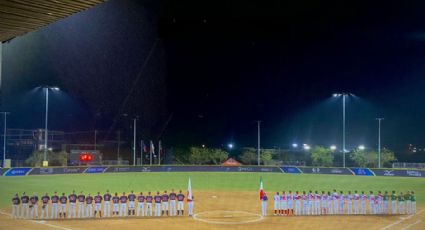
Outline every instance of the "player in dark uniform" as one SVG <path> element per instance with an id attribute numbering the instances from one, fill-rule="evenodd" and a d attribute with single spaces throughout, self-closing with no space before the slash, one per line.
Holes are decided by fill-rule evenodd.
<path id="1" fill-rule="evenodd" d="M 19 212 L 20 199 L 18 195 L 18 193 L 16 193 L 14 197 L 12 199 L 12 214 L 13 218 L 19 218 L 20 213 Z"/>
<path id="2" fill-rule="evenodd" d="M 127 216 L 127 212 L 126 214 L 127 208 L 127 201 L 128 197 L 126 195 L 124 191 L 122 195 L 120 198 L 121 207 L 120 212 L 120 216 Z"/>
<path id="3" fill-rule="evenodd" d="M 69 197 L 69 202 L 70 206 L 69 209 L 69 213 L 68 218 L 76 218 L 76 208 L 77 194 L 76 196 L 75 191 L 71 191 L 73 192 L 69 195 L 68 199 Z"/>
<path id="4" fill-rule="evenodd" d="M 170 194 L 169 193 L 170 203 L 170 208 L 169 206 L 170 212 L 170 216 L 175 216 L 177 212 L 176 201 L 177 195 L 174 191 L 174 190 L 173 188 Z"/>
<path id="5" fill-rule="evenodd" d="M 120 200 L 118 194 L 119 193 L 115 193 L 115 196 L 112 197 L 113 205 L 113 210 L 112 214 L 114 215 L 118 215 L 119 211 L 119 202 Z"/>
<path id="6" fill-rule="evenodd" d="M 88 218 L 92 218 L 93 216 L 93 198 L 90 193 L 86 196 L 86 217 Z"/>
<path id="7" fill-rule="evenodd" d="M 138 203 L 137 216 L 140 216 L 140 213 L 143 217 L 145 214 L 144 206 L 145 196 L 143 194 L 143 192 L 140 192 L 140 195 L 137 197 Z"/>
<path id="8" fill-rule="evenodd" d="M 169 214 L 169 202 L 168 204 L 169 198 L 169 194 L 168 196 L 167 191 L 164 191 L 164 194 L 162 196 L 162 211 L 161 215 L 164 216 L 164 212 L 165 210 L 167 217 Z"/>
<path id="9" fill-rule="evenodd" d="M 177 193 L 178 206 L 177 211 L 177 215 L 184 215 L 184 200 L 185 196 L 183 195 L 181 190 L 180 190 L 178 195 Z"/>
<path id="10" fill-rule="evenodd" d="M 66 212 L 67 196 L 66 198 L 65 193 L 62 193 L 62 196 L 59 198 L 60 204 L 59 217 L 61 218 L 63 218 L 61 217 L 66 218 Z"/>
<path id="11" fill-rule="evenodd" d="M 41 201 L 42 199 L 42 211 L 41 218 L 43 219 L 47 219 L 48 217 L 48 212 L 49 206 L 48 208 L 48 203 L 50 199 L 50 198 L 47 193 L 43 196 L 42 195 Z"/>
<path id="12" fill-rule="evenodd" d="M 104 201 L 104 216 L 106 217 L 110 217 L 110 201 L 112 197 L 110 193 L 109 194 L 109 190 L 107 190 L 103 197 Z"/>
<path id="13" fill-rule="evenodd" d="M 24 192 L 21 198 L 22 205 L 21 214 L 21 218 L 28 218 L 29 216 L 29 196 Z M 25 215 L 24 217 L 24 213 L 25 211 Z"/>
<path id="14" fill-rule="evenodd" d="M 153 212 L 152 208 L 153 196 L 152 196 L 150 191 L 149 191 L 147 196 L 146 197 L 146 215 L 148 216 L 152 216 L 152 212 Z"/>
<path id="15" fill-rule="evenodd" d="M 85 196 L 82 191 L 81 191 L 77 198 L 78 200 L 78 218 L 84 218 L 85 216 Z"/>
<path id="16" fill-rule="evenodd" d="M 99 216 L 100 218 L 102 217 L 101 212 L 101 204 L 103 199 L 102 194 L 101 196 L 99 191 L 95 197 L 94 196 L 95 206 L 94 217 L 96 217 L 97 212 L 99 212 Z"/>
<path id="17" fill-rule="evenodd" d="M 58 206 L 59 198 L 56 191 L 55 191 L 53 196 L 51 197 L 52 209 L 51 219 L 58 218 Z"/>
<path id="18" fill-rule="evenodd" d="M 39 199 L 37 195 L 36 196 L 35 192 L 33 196 L 31 196 L 30 201 L 30 210 L 31 208 L 30 215 L 31 219 L 33 218 L 38 219 L 38 203 Z"/>
<path id="19" fill-rule="evenodd" d="M 160 215 L 161 217 L 161 205 L 162 197 L 159 192 L 158 190 L 157 193 L 154 197 L 155 205 L 155 216 L 159 217 Z"/>
<path id="20" fill-rule="evenodd" d="M 128 214 L 129 216 L 131 215 L 135 215 L 135 204 L 136 196 L 132 190 L 131 192 L 128 196 L 129 204 Z"/>

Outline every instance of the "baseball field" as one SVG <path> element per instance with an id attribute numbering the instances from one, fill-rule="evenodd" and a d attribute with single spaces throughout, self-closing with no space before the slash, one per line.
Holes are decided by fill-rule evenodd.
<path id="1" fill-rule="evenodd" d="M 170 228 L 174 230 L 201 229 L 313 229 L 378 229 L 382 230 L 393 229 L 425 229 L 425 180 L 421 178 L 346 176 L 340 175 L 301 175 L 270 173 L 223 173 L 219 172 L 209 173 L 115 173 L 93 174 L 32 176 L 16 177 L 0 177 L 0 229 L 100 229 L 105 227 L 109 230 L 116 229 L 165 229 Z M 49 220 L 45 221 L 19 220 L 12 219 L 9 214 L 11 209 L 10 200 L 17 191 L 20 195 L 24 191 L 30 194 L 36 193 L 40 195 L 46 192 L 50 194 L 55 191 L 69 193 L 73 190 L 88 193 L 105 192 L 107 188 L 112 192 L 128 192 L 132 190 L 136 192 L 161 191 L 173 189 L 187 191 L 188 177 L 191 177 L 193 192 L 195 199 L 195 217 L 155 217 L 66 220 Z M 401 191 L 414 190 L 417 195 L 418 214 L 414 215 L 340 216 L 297 216 L 285 217 L 272 215 L 273 201 L 269 201 L 269 216 L 264 218 L 260 217 L 259 186 L 260 177 L 263 178 L 264 188 L 271 199 L 275 192 L 285 190 L 300 191 L 307 190 L 330 191 L 334 189 L 346 191 L 392 190 Z"/>

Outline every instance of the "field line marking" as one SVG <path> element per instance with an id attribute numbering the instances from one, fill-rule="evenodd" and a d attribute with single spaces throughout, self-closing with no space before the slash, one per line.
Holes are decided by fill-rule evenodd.
<path id="1" fill-rule="evenodd" d="M 418 215 L 423 212 L 425 211 L 425 209 L 421 210 L 420 212 L 418 212 L 414 215 L 410 215 L 405 218 L 402 219 L 397 221 L 382 228 L 379 230 L 384 230 L 392 227 L 396 225 L 402 223 L 400 222 L 404 222 L 404 221 L 409 219 L 416 215 Z"/>
<path id="2" fill-rule="evenodd" d="M 415 225 L 419 223 L 423 221 L 421 220 L 416 221 L 415 223 L 408 225 L 405 227 L 400 230 L 406 230 L 413 226 L 414 225 Z"/>
<path id="3" fill-rule="evenodd" d="M 28 221 L 39 224 L 45 225 L 50 227 L 53 228 L 65 230 L 72 230 L 72 229 L 64 227 L 58 225 L 54 225 L 52 224 L 46 223 L 46 221 L 29 220 L 26 221 Z M 13 216 L 11 214 L 6 212 L 0 211 L 0 214 L 5 215 L 11 217 Z"/>

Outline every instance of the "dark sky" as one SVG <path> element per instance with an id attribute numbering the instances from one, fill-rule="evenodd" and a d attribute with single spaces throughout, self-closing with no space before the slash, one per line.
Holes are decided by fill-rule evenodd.
<path id="1" fill-rule="evenodd" d="M 387 1 L 383 2 L 361 1 L 172 1 L 126 1 L 111 0 L 104 4 L 51 25 L 38 31 L 13 40 L 4 45 L 4 77 L 21 90 L 9 87 L 10 94 L 17 94 L 39 84 L 58 84 L 81 105 L 87 116 L 72 108 L 69 113 L 79 117 L 71 121 L 72 127 L 62 125 L 63 121 L 52 121 L 57 128 L 86 130 L 94 127 L 95 114 L 101 114 L 100 128 L 110 130 L 117 129 L 117 116 L 123 112 L 144 117 L 144 138 L 162 137 L 171 145 L 201 145 L 219 146 L 233 141 L 238 147 L 256 145 L 256 120 L 262 120 L 262 142 L 265 147 L 279 146 L 285 148 L 293 142 L 341 146 L 342 119 L 341 100 L 330 98 L 333 92 L 351 92 L 357 96 L 347 99 L 347 147 L 352 148 L 362 143 L 373 149 L 377 147 L 377 117 L 383 117 L 383 145 L 399 150 L 410 144 L 424 146 L 425 89 L 425 14 L 423 1 Z M 41 125 L 16 121 L 12 124 L 17 127 Z M 43 72 L 35 77 L 24 78 L 25 73 Z M 134 91 L 127 90 L 138 80 Z M 32 61 L 28 61 L 28 55 L 33 55 Z M 28 44 L 33 44 L 33 48 L 27 49 Z M 149 54 L 153 46 L 153 56 Z"/>

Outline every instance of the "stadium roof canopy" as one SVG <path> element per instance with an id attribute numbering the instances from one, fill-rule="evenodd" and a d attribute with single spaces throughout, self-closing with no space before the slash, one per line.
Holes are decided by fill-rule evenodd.
<path id="1" fill-rule="evenodd" d="M 105 2 L 107 0 L 0 0 L 0 42 L 3 42 L 32 31 L 69 16 L 78 12 L 83 11 L 98 4 Z"/>

